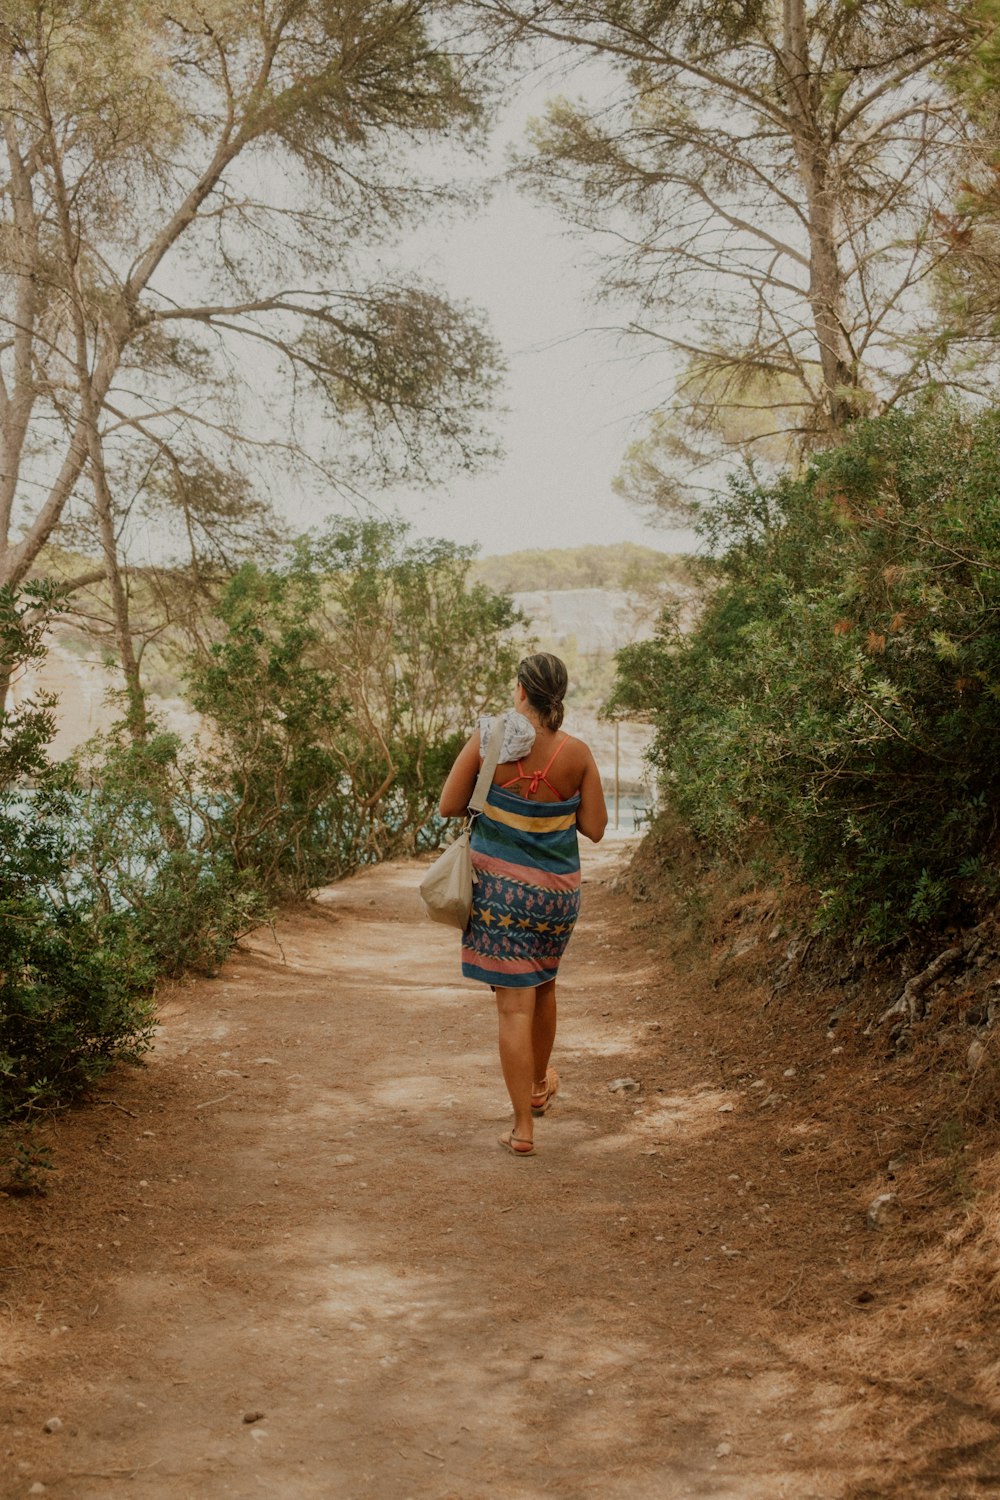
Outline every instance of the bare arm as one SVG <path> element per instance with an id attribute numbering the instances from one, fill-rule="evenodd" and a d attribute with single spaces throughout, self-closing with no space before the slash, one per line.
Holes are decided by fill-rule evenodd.
<path id="1" fill-rule="evenodd" d="M 478 728 L 459 753 L 445 782 L 440 799 L 439 810 L 443 817 L 464 817 L 467 813 L 469 800 L 474 790 L 480 767 L 480 738 Z"/>
<path id="2" fill-rule="evenodd" d="M 587 760 L 580 788 L 581 800 L 576 819 L 578 830 L 594 843 L 600 842 L 604 834 L 608 820 L 608 814 L 600 774 L 591 752 L 587 749 Z"/>

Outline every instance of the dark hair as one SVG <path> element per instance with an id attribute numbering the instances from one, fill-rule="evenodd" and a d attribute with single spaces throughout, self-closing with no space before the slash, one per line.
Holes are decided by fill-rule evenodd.
<path id="1" fill-rule="evenodd" d="M 568 685 L 568 674 L 564 663 L 552 653 L 541 652 L 523 659 L 518 667 L 517 680 L 524 690 L 531 705 L 538 712 L 543 726 L 551 730 L 557 730 L 562 723 L 564 711 L 563 701 Z"/>

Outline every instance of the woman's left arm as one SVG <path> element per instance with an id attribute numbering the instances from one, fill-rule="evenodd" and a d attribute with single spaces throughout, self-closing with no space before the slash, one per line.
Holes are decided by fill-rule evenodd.
<path id="1" fill-rule="evenodd" d="M 440 797 L 439 810 L 443 817 L 464 817 L 479 774 L 480 766 L 480 735 L 477 729 L 458 755 L 447 778 Z"/>
<path id="2" fill-rule="evenodd" d="M 600 773 L 589 748 L 584 746 L 586 761 L 580 788 L 580 804 L 576 818 L 578 830 L 593 842 L 600 842 L 607 827 L 608 815 Z"/>

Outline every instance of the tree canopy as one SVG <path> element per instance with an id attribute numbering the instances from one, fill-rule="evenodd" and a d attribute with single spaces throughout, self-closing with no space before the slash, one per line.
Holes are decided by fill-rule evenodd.
<path id="1" fill-rule="evenodd" d="M 500 29 L 558 43 L 569 66 L 579 57 L 601 57 L 618 80 L 603 96 L 552 101 L 518 167 L 525 181 L 606 248 L 604 289 L 643 348 L 669 350 L 676 375 L 654 443 L 661 476 L 655 499 L 673 506 L 691 497 L 678 475 L 734 440 L 725 424 L 739 416 L 736 444 L 744 450 L 783 432 L 799 450 L 833 439 L 857 416 L 893 406 L 929 380 L 957 372 L 952 354 L 972 352 L 957 328 L 944 328 L 928 289 L 951 248 L 934 232 L 935 216 L 950 209 L 955 165 L 969 135 L 969 111 L 947 82 L 947 72 L 968 57 L 982 31 L 968 3 L 786 0 L 779 6 L 635 0 L 484 0 L 484 8 Z M 977 383 L 966 362 L 962 382 Z"/>
<path id="2" fill-rule="evenodd" d="M 417 482 L 459 465 L 475 466 L 495 451 L 485 421 L 500 356 L 478 313 L 393 269 L 392 245 L 403 226 L 453 197 L 445 179 L 429 173 L 427 144 L 461 142 L 481 126 L 486 85 L 463 54 L 450 0 L 268 0 L 252 7 L 225 0 L 184 0 L 169 8 L 117 0 L 11 0 L 0 19 L 0 85 L 7 170 L 0 199 L 0 582 L 17 582 L 28 574 L 48 538 L 71 517 L 95 533 L 107 558 L 132 514 L 152 524 L 165 505 L 176 539 L 203 555 L 259 535 L 266 484 L 312 481 L 327 489 L 402 477 Z"/>

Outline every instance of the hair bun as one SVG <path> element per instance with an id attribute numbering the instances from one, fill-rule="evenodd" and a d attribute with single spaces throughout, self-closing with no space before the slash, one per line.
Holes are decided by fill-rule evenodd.
<path id="1" fill-rule="evenodd" d="M 538 713 L 544 726 L 554 730 L 560 727 L 563 717 L 563 702 L 568 685 L 568 674 L 564 663 L 552 653 L 541 652 L 523 659 L 518 668 L 517 679 L 524 690 L 530 703 Z"/>

